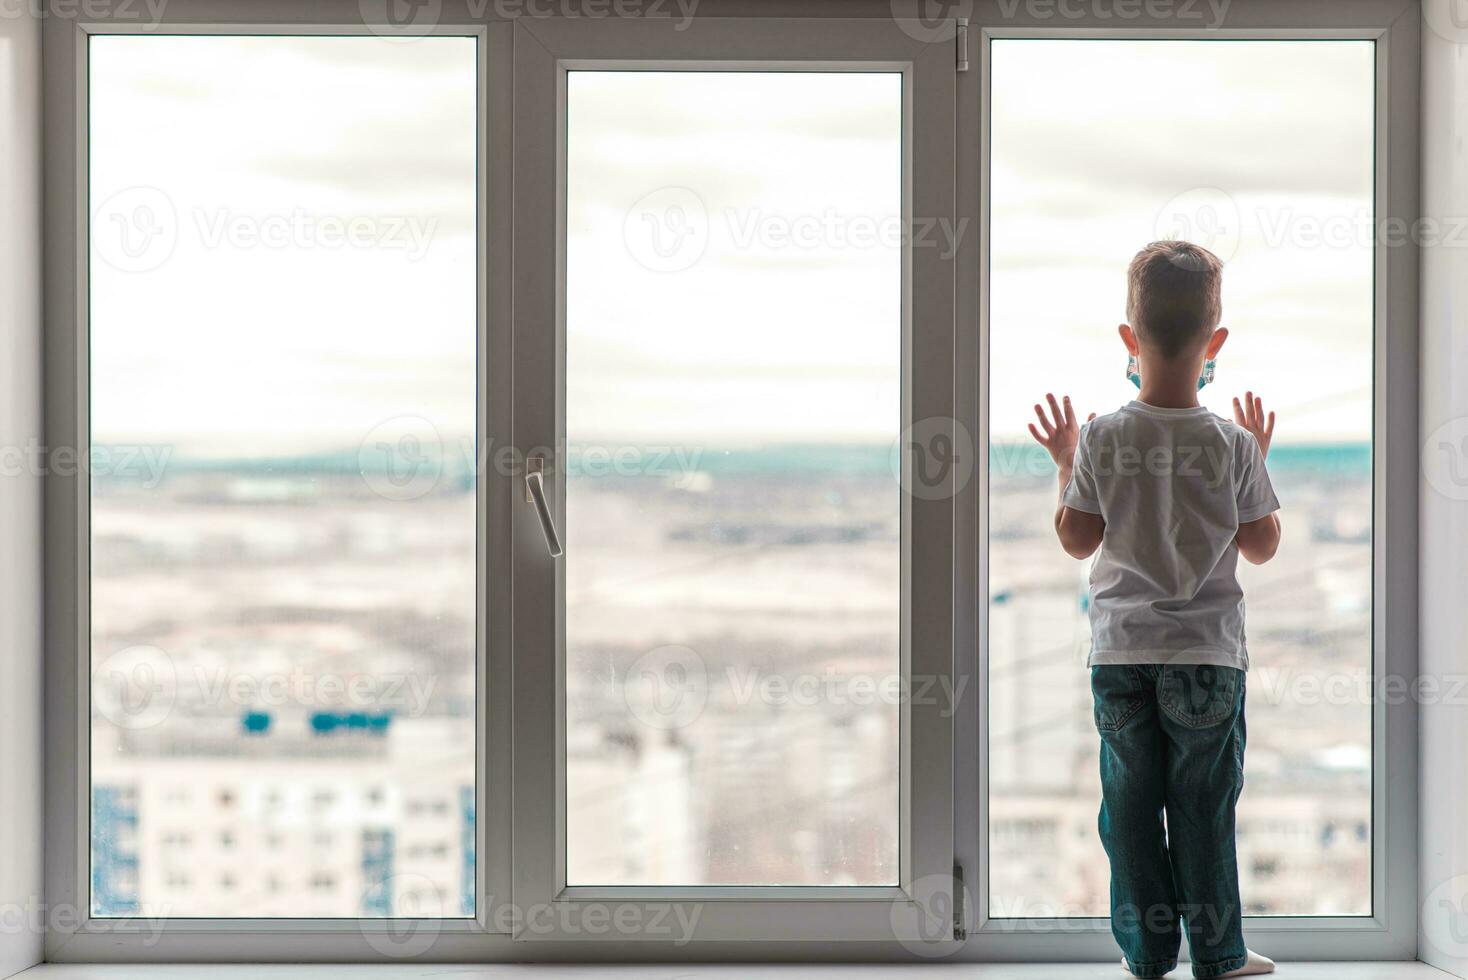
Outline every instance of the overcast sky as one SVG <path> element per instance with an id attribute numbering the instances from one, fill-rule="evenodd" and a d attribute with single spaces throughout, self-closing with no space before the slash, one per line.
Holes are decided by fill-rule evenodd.
<path id="1" fill-rule="evenodd" d="M 473 39 L 440 37 L 399 44 L 375 38 L 99 37 L 91 39 L 92 346 L 93 424 L 98 439 L 176 441 L 182 450 L 228 455 L 354 448 L 377 423 L 401 415 L 425 416 L 447 434 L 473 432 L 475 305 L 474 194 L 475 72 Z M 131 231 L 131 251 L 139 252 L 149 212 L 163 229 L 134 261 L 118 231 Z"/>
<path id="2" fill-rule="evenodd" d="M 350 447 L 383 419 L 422 414 L 450 437 L 470 431 L 474 396 L 474 51 L 469 39 L 95 37 L 92 41 L 93 417 L 98 440 L 160 440 L 226 454 Z M 1132 396 L 1114 326 L 1123 318 L 1125 264 L 1140 245 L 1177 228 L 1225 258 L 1225 323 L 1233 332 L 1205 402 L 1225 411 L 1229 395 L 1253 385 L 1281 411 L 1280 438 L 1364 438 L 1370 427 L 1371 251 L 1358 226 L 1370 210 L 1372 57 L 1369 43 L 1003 41 L 994 43 L 991 407 L 995 437 L 1021 437 L 1031 401 L 1048 389 L 1072 392 L 1082 409 L 1107 411 Z M 571 77 L 568 161 L 568 390 L 571 438 L 712 444 L 809 441 L 890 442 L 897 432 L 900 325 L 901 84 L 897 74 L 575 72 Z M 1325 221 L 1352 240 L 1327 246 L 1310 241 L 1311 219 Z"/>
<path id="3" fill-rule="evenodd" d="M 1370 42 L 1145 42 L 1000 40 L 993 45 L 992 426 L 996 435 L 1022 437 L 1034 401 L 1048 389 L 1069 391 L 1083 410 L 1108 411 L 1136 393 L 1124 376 L 1126 355 L 1115 329 L 1125 318 L 1125 268 L 1138 247 L 1179 227 L 1224 258 L 1223 323 L 1231 332 L 1218 361 L 1217 381 L 1199 397 L 1217 412 L 1230 415 L 1229 398 L 1251 386 L 1280 412 L 1277 439 L 1358 439 L 1370 436 L 1372 261 L 1369 225 L 1373 155 L 1373 50 Z M 1333 246 L 1311 237 L 1312 220 L 1341 233 Z"/>

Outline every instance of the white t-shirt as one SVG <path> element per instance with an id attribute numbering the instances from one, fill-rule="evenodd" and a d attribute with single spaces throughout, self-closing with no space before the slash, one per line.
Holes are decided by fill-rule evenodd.
<path id="1" fill-rule="evenodd" d="M 1235 575 L 1239 552 L 1234 540 L 1240 524 L 1257 520 L 1280 508 L 1253 434 L 1203 407 L 1170 410 L 1132 401 L 1116 412 L 1095 418 L 1081 427 L 1072 477 L 1062 496 L 1064 506 L 1103 516 L 1106 525 L 1100 549 L 1091 569 L 1089 612 L 1093 643 L 1086 666 L 1142 663 L 1212 664 L 1248 669 L 1243 593 Z"/>

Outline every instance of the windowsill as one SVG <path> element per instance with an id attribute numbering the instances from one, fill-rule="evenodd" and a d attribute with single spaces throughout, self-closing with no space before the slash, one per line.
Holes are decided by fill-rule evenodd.
<path id="1" fill-rule="evenodd" d="M 662 965 L 464 965 L 423 963 L 374 965 L 125 965 L 65 964 L 38 966 L 19 975 L 27 980 L 187 980 L 206 975 L 211 980 L 344 980 L 364 977 L 370 980 L 551 980 L 714 980 L 798 980 L 818 972 L 824 980 L 843 980 L 848 977 L 876 980 L 897 971 L 909 971 L 915 977 L 935 974 L 981 977 L 985 980 L 1074 980 L 1124 977 L 1117 964 L 965 964 L 949 963 L 845 965 L 826 964 L 758 965 L 725 964 L 721 965 L 672 964 Z M 1282 963 L 1277 974 L 1283 980 L 1441 980 L 1451 975 L 1419 962 L 1376 962 L 1368 963 Z M 1185 963 L 1168 976 L 1179 978 L 1191 976 Z"/>

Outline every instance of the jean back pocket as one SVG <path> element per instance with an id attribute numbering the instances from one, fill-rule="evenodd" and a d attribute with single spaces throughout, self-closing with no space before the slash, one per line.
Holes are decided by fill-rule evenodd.
<path id="1" fill-rule="evenodd" d="M 1103 734 L 1120 730 L 1137 712 L 1145 704 L 1146 698 L 1140 677 L 1134 666 L 1104 665 L 1092 667 L 1093 714 L 1097 730 Z"/>
<path id="2" fill-rule="evenodd" d="M 1159 704 L 1173 720 L 1188 728 L 1200 728 L 1215 725 L 1233 716 L 1238 700 L 1244 672 L 1236 668 L 1207 664 L 1194 665 L 1168 665 L 1163 668 L 1158 691 Z"/>

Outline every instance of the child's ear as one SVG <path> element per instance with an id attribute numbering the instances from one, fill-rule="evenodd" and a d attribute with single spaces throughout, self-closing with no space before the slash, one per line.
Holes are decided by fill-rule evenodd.
<path id="1" fill-rule="evenodd" d="M 1139 344 L 1135 333 L 1129 324 L 1121 323 L 1118 327 L 1118 332 L 1130 356 L 1137 356 L 1139 352 Z"/>
<path id="2" fill-rule="evenodd" d="M 1206 357 L 1210 359 L 1215 358 L 1227 339 L 1229 332 L 1226 328 L 1218 327 L 1212 334 L 1206 348 Z"/>

